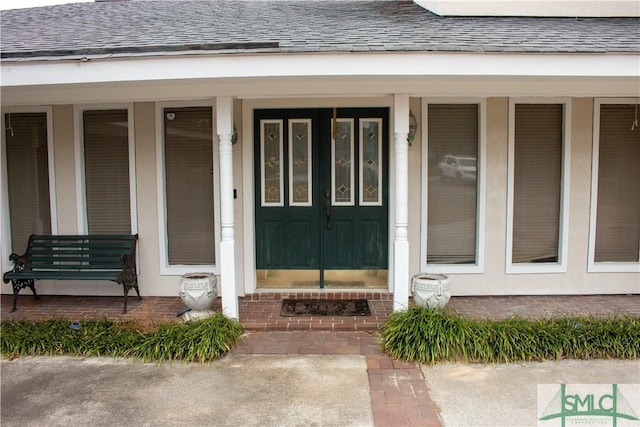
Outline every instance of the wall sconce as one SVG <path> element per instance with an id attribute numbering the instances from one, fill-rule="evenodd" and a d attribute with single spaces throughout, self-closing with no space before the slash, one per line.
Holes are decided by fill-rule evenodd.
<path id="1" fill-rule="evenodd" d="M 417 130 L 417 120 L 414 114 L 410 110 L 409 117 L 409 130 L 407 140 L 409 146 L 412 146 Z"/>

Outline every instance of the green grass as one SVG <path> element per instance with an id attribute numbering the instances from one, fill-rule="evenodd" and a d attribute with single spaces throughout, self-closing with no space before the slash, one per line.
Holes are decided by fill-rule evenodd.
<path id="1" fill-rule="evenodd" d="M 3 357 L 12 358 L 29 355 L 57 355 L 131 357 L 147 361 L 159 361 L 180 360 L 186 362 L 208 362 L 221 356 L 233 348 L 243 331 L 240 323 L 217 312 L 213 317 L 187 323 L 169 323 L 159 326 L 156 330 L 144 333 L 140 331 L 131 323 L 122 323 L 106 321 L 82 321 L 79 330 L 71 330 L 69 320 L 49 320 L 41 322 L 9 321 L 0 323 L 0 352 Z"/>
<path id="2" fill-rule="evenodd" d="M 405 311 L 393 313 L 381 329 L 381 343 L 382 351 L 395 359 L 432 364 L 443 361 L 455 361 L 493 363 L 524 361 L 558 360 L 567 358 L 576 359 L 632 359 L 640 357 L 640 318 L 620 316 L 605 318 L 583 317 L 548 318 L 535 320 L 514 317 L 506 320 L 472 320 L 445 310 L 431 310 L 416 305 Z"/>

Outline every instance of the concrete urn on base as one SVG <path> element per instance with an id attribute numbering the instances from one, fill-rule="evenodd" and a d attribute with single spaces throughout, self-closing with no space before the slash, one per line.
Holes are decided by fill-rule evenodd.
<path id="1" fill-rule="evenodd" d="M 450 299 L 450 292 L 449 279 L 446 275 L 440 274 L 417 274 L 412 279 L 412 294 L 414 302 L 419 305 L 424 307 L 441 309 L 447 304 Z"/>
<path id="2" fill-rule="evenodd" d="M 180 283 L 180 290 L 179 294 L 182 300 L 189 309 L 182 314 L 183 320 L 188 321 L 194 319 L 199 319 L 209 317 L 214 313 L 210 308 L 217 296 L 216 277 L 210 273 L 189 273 L 182 276 Z"/>

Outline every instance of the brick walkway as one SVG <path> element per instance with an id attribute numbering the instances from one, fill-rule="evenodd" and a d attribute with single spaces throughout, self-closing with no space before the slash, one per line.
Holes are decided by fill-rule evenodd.
<path id="1" fill-rule="evenodd" d="M 234 352 L 239 354 L 344 355 L 363 355 L 367 363 L 372 409 L 376 426 L 440 426 L 437 408 L 431 399 L 423 374 L 417 364 L 394 361 L 380 352 L 377 331 L 392 311 L 392 294 L 351 293 L 333 294 L 320 293 L 286 294 L 264 293 L 241 298 L 239 302 L 240 320 L 247 331 Z M 18 300 L 18 311 L 11 314 L 11 295 L 2 295 L 0 316 L 4 320 L 61 318 L 79 320 L 91 318 L 134 321 L 141 327 L 150 327 L 168 321 L 180 321 L 175 314 L 185 306 L 178 297 L 146 297 L 140 302 L 131 296 L 128 314 L 122 315 L 122 297 L 84 297 L 44 296 L 37 301 L 26 293 Z M 585 315 L 604 316 L 622 314 L 640 317 L 640 295 L 613 295 L 609 296 L 529 296 L 507 297 L 453 297 L 448 306 L 453 311 L 469 317 L 502 319 L 516 315 L 527 317 L 547 317 L 561 315 Z M 280 317 L 281 298 L 302 298 L 368 298 L 372 313 L 372 317 Z M 220 311 L 221 303 L 219 298 L 213 308 Z"/>

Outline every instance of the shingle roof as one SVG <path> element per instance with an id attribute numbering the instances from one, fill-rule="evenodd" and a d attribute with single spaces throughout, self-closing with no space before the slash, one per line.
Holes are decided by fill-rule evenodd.
<path id="1" fill-rule="evenodd" d="M 132 0 L 115 2 L 81 3 L 28 9 L 10 10 L 1 12 L 1 53 L 3 58 L 105 54 L 147 54 L 155 52 L 205 51 L 234 52 L 242 51 L 275 52 L 352 52 L 387 51 L 490 52 L 640 52 L 640 18 L 440 17 L 409 1 L 377 0 L 272 0 Z"/>

